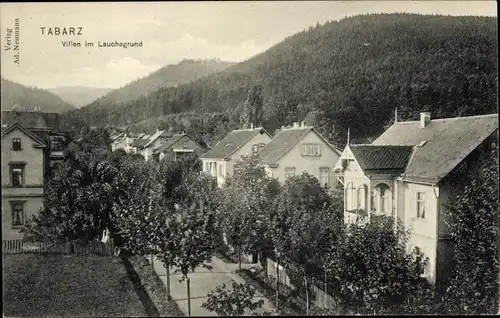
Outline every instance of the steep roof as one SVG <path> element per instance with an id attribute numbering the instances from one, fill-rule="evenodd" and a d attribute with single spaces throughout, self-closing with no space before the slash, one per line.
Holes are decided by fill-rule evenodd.
<path id="1" fill-rule="evenodd" d="M 144 148 L 149 141 L 149 139 L 147 139 L 135 138 L 131 146 L 134 147 L 140 148 Z"/>
<path id="2" fill-rule="evenodd" d="M 220 159 L 224 159 L 228 157 L 238 150 L 252 138 L 256 135 L 260 133 L 269 135 L 265 129 L 261 127 L 257 127 L 259 128 L 250 129 L 234 130 L 231 132 L 223 139 L 219 142 L 210 150 L 201 156 L 203 158 Z"/>
<path id="3" fill-rule="evenodd" d="M 159 153 L 163 152 L 169 148 L 178 141 L 184 136 L 186 136 L 186 134 L 177 134 L 170 137 L 170 138 L 166 140 L 166 142 L 154 150 L 154 153 Z"/>
<path id="4" fill-rule="evenodd" d="M 431 120 L 424 128 L 420 128 L 419 121 L 399 122 L 394 124 L 372 143 L 374 145 L 398 145 L 417 146 L 403 174 L 407 180 L 437 182 L 443 178 L 450 172 L 488 137 L 498 129 L 498 114 L 438 119 Z"/>
<path id="5" fill-rule="evenodd" d="M 35 147 L 40 148 L 45 148 L 46 146 L 43 140 L 42 140 L 36 135 L 23 127 L 19 124 L 18 123 L 14 123 L 14 124 L 8 126 L 2 129 L 1 134 L 2 138 L 17 128 L 27 135 L 29 137 L 36 142 Z"/>
<path id="6" fill-rule="evenodd" d="M 163 130 L 159 130 L 161 131 L 158 131 L 154 134 L 149 137 L 149 142 L 143 147 L 147 147 L 163 134 L 165 131 Z"/>
<path id="7" fill-rule="evenodd" d="M 403 172 L 409 160 L 413 150 L 413 146 L 398 146 L 376 145 L 348 145 L 352 153 L 363 170 L 400 170 Z"/>
<path id="8" fill-rule="evenodd" d="M 340 155 L 341 153 L 337 148 L 332 145 L 319 134 L 314 127 L 310 126 L 304 127 L 295 127 L 282 129 L 263 149 L 259 152 L 258 157 L 262 164 L 269 165 L 273 164 L 282 157 L 289 151 L 293 148 L 293 146 L 297 143 L 306 135 L 311 131 L 313 131 L 330 147 L 336 152 Z"/>

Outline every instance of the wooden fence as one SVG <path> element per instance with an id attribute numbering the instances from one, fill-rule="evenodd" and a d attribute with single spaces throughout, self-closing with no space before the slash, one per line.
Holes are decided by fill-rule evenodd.
<path id="1" fill-rule="evenodd" d="M 266 261 L 267 265 L 267 274 L 271 277 L 275 279 L 276 279 L 277 266 L 280 266 L 278 267 L 279 277 L 279 281 L 280 283 L 293 289 L 295 289 L 295 287 L 291 284 L 290 279 L 286 273 L 285 268 L 282 266 L 277 264 L 276 262 L 269 258 L 268 257 Z"/>
<path id="2" fill-rule="evenodd" d="M 312 283 L 311 289 L 313 298 L 312 299 L 313 304 L 319 308 L 330 309 L 334 308 L 339 301 L 334 297 L 327 293 L 322 289 L 313 284 Z M 278 269 L 280 278 L 279 281 L 282 284 L 292 289 L 296 288 L 291 282 L 289 277 L 286 273 L 286 269 L 282 266 L 280 264 Z M 275 280 L 276 278 L 276 271 L 277 263 L 271 259 L 267 258 L 267 272 L 270 277 Z M 318 285 L 322 282 L 317 279 L 313 279 Z"/>
<path id="3" fill-rule="evenodd" d="M 106 256 L 110 256 L 115 255 L 115 247 L 112 242 L 104 243 L 97 241 L 91 242 L 87 244 L 69 243 L 56 243 L 34 242 L 28 242 L 21 240 L 3 240 L 2 242 L 3 249 L 3 253 L 10 254 L 25 254 L 29 253 L 48 254 L 94 254 Z"/>
<path id="4" fill-rule="evenodd" d="M 314 301 L 314 305 L 318 307 L 319 308 L 327 309 L 331 309 L 335 308 L 335 307 L 338 302 L 334 297 L 326 293 L 315 285 L 314 284 L 312 289 L 313 291 L 315 296 Z"/>

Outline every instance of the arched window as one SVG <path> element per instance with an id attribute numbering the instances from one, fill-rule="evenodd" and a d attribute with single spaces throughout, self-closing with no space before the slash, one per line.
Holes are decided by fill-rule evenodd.
<path id="1" fill-rule="evenodd" d="M 346 188 L 346 209 L 347 211 L 351 211 L 356 209 L 356 203 L 355 199 L 356 189 L 353 184 L 352 182 L 349 182 Z"/>
<path id="2" fill-rule="evenodd" d="M 375 187 L 375 191 L 372 195 L 372 210 L 374 210 L 380 214 L 383 214 L 390 215 L 390 201 L 391 199 L 390 194 L 390 189 L 388 185 L 383 183 L 381 183 Z"/>
<path id="3" fill-rule="evenodd" d="M 364 184 L 363 184 L 359 186 L 357 190 L 357 207 L 358 211 L 360 209 L 364 211 L 365 213 L 367 210 L 367 198 L 368 190 L 366 185 Z"/>
<path id="4" fill-rule="evenodd" d="M 378 190 L 375 188 L 373 188 L 371 194 L 371 211 L 374 212 L 372 211 L 376 212 L 378 209 L 377 210 L 378 202 Z"/>

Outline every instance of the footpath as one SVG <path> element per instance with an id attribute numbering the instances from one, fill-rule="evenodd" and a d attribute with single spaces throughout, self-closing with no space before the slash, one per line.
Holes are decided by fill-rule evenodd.
<path id="1" fill-rule="evenodd" d="M 208 293 L 216 289 L 218 285 L 225 283 L 227 288 L 231 289 L 233 280 L 238 283 L 245 283 L 244 279 L 234 272 L 238 269 L 238 264 L 232 263 L 227 263 L 213 255 L 212 260 L 209 264 L 214 268 L 209 270 L 201 266 L 195 269 L 194 273 L 189 274 L 190 279 L 191 305 L 191 316 L 217 316 L 217 314 L 213 313 L 202 307 L 202 304 L 206 301 Z M 188 316 L 187 287 L 186 281 L 179 282 L 182 276 L 179 272 L 174 274 L 174 268 L 170 268 L 170 290 L 171 296 L 185 315 Z M 166 287 L 167 281 L 166 270 L 161 261 L 156 258 L 154 260 L 154 269 Z M 255 291 L 254 302 L 260 299 L 264 299 L 264 304 L 258 312 L 275 310 L 273 306 L 259 291 Z M 246 268 L 259 267 L 261 264 L 242 264 L 242 268 Z M 151 258 L 149 255 L 147 258 L 151 264 Z M 252 315 L 249 311 L 246 315 Z"/>

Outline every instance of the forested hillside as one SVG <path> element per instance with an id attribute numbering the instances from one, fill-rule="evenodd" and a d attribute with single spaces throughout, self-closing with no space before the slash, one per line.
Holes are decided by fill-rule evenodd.
<path id="1" fill-rule="evenodd" d="M 142 95 L 146 96 L 160 88 L 165 87 L 175 87 L 181 84 L 185 84 L 197 79 L 218 71 L 222 70 L 234 64 L 233 63 L 216 60 L 186 60 L 174 65 L 167 65 L 145 77 L 136 80 L 118 89 L 112 91 L 88 105 L 89 109 L 104 107 L 114 107 L 110 105 L 124 103 L 141 98 Z"/>
<path id="2" fill-rule="evenodd" d="M 497 112 L 497 19 L 486 17 L 460 17 L 408 14 L 374 14 L 357 16 L 312 27 L 288 38 L 261 54 L 218 73 L 179 87 L 164 87 L 146 96 L 123 105 L 110 105 L 106 107 L 86 107 L 70 115 L 94 125 L 127 125 L 142 121 L 148 129 L 152 124 L 165 127 L 173 124 L 158 119 L 167 118 L 172 123 L 173 114 L 183 113 L 185 117 L 201 117 L 195 113 L 221 112 L 225 116 L 215 116 L 227 130 L 236 124 L 249 88 L 256 84 L 263 85 L 265 127 L 271 132 L 280 126 L 304 119 L 319 128 L 321 132 L 340 145 L 345 141 L 345 133 L 350 126 L 352 138 L 372 137 L 380 133 L 385 125 L 393 119 L 393 113 L 396 106 L 401 120 L 416 119 L 420 111 L 430 111 L 433 118 Z M 187 125 L 190 131 L 197 126 L 206 127 L 209 115 Z"/>
<path id="3" fill-rule="evenodd" d="M 43 112 L 64 112 L 75 108 L 74 106 L 64 101 L 58 96 L 46 90 L 31 87 L 27 87 L 3 78 L 1 78 L 1 110 L 11 110 L 14 108 L 21 110 L 35 110 L 36 106 Z"/>

